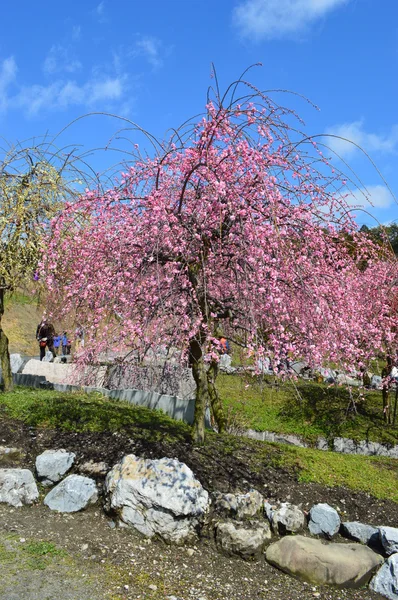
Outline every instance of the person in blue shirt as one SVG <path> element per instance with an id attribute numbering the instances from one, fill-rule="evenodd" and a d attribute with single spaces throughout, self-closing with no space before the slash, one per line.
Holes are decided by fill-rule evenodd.
<path id="1" fill-rule="evenodd" d="M 58 334 L 56 334 L 53 339 L 54 349 L 56 355 L 58 355 L 59 349 L 61 345 L 61 336 Z"/>

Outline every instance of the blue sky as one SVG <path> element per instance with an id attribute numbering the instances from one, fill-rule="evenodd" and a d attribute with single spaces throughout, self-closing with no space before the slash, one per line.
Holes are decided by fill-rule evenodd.
<path id="1" fill-rule="evenodd" d="M 350 138 L 368 152 L 393 192 L 398 197 L 398 93 L 398 0 L 167 0 L 119 0 L 52 2 L 45 0 L 36 3 L 21 1 L 4 4 L 0 45 L 0 133 L 7 141 L 13 143 L 48 132 L 53 136 L 74 119 L 90 111 L 105 111 L 127 116 L 158 137 L 163 137 L 168 127 L 176 127 L 187 118 L 203 110 L 210 78 L 211 62 L 215 63 L 221 87 L 225 87 L 251 64 L 261 62 L 264 66 L 251 72 L 250 80 L 262 89 L 287 89 L 303 94 L 320 107 L 318 112 L 299 99 L 281 94 L 275 96 L 281 103 L 295 108 L 305 120 L 308 134 L 330 133 Z M 331 138 L 329 143 L 351 166 L 371 195 L 374 207 L 367 207 L 381 223 L 398 219 L 398 206 L 372 164 L 353 146 Z M 62 145 L 71 144 L 87 149 L 105 146 L 120 125 L 106 117 L 91 117 L 79 121 L 67 129 L 57 141 Z M 103 170 L 121 159 L 116 153 L 103 152 L 89 158 L 95 169 Z M 358 222 L 372 222 L 361 214 Z M 133 143 L 139 140 L 130 134 Z"/>

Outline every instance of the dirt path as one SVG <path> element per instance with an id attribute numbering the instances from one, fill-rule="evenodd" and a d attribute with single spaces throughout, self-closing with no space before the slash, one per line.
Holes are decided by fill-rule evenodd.
<path id="1" fill-rule="evenodd" d="M 43 506 L 15 509 L 0 504 L 0 600 L 161 600 L 281 600 L 309 600 L 318 597 L 325 600 L 368 600 L 381 598 L 367 590 L 341 590 L 329 588 L 317 588 L 288 577 L 266 564 L 264 560 L 252 562 L 222 556 L 214 551 L 212 540 L 203 540 L 194 545 L 184 547 L 168 546 L 159 541 L 149 542 L 131 530 L 116 527 L 98 508 L 72 515 L 53 513 Z"/>

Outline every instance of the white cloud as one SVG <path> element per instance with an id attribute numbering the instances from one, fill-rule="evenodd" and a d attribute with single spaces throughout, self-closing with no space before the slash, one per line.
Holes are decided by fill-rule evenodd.
<path id="1" fill-rule="evenodd" d="M 142 36 L 136 43 L 134 49 L 132 53 L 133 56 L 143 56 L 153 67 L 157 68 L 163 66 L 163 59 L 161 55 L 162 49 L 162 42 L 158 39 L 154 37 L 148 36 Z"/>
<path id="2" fill-rule="evenodd" d="M 325 16 L 334 9 L 349 2 L 351 0 L 242 0 L 234 10 L 233 15 L 234 23 L 245 37 L 253 39 L 276 39 L 291 36 L 299 32 L 305 31 L 311 24 Z"/>
<path id="3" fill-rule="evenodd" d="M 90 108 L 101 103 L 107 103 L 121 100 L 125 93 L 125 77 L 108 77 L 103 79 L 92 79 L 83 84 L 79 84 L 74 81 L 66 81 L 59 80 L 47 86 L 37 85 L 22 88 L 20 92 L 13 98 L 13 105 L 25 110 L 29 116 L 33 116 L 44 110 L 56 110 L 65 109 L 71 106 L 82 106 Z"/>
<path id="4" fill-rule="evenodd" d="M 378 184 L 380 185 L 372 185 L 354 191 L 345 199 L 348 204 L 352 206 L 358 206 L 366 208 L 378 208 L 382 209 L 389 208 L 394 201 L 394 198 L 386 186 Z"/>
<path id="5" fill-rule="evenodd" d="M 44 111 L 51 110 L 63 110 L 73 106 L 79 106 L 90 109 L 116 110 L 125 105 L 129 97 L 127 93 L 130 88 L 128 75 L 120 71 L 113 75 L 104 74 L 104 68 L 93 70 L 91 76 L 86 81 L 80 82 L 66 78 L 53 78 L 49 85 L 42 84 L 24 85 L 19 84 L 16 77 L 18 69 L 13 56 L 0 61 L 0 113 L 5 113 L 10 110 L 21 109 L 29 116 L 34 116 Z M 14 89 L 10 89 L 12 84 Z"/>
<path id="6" fill-rule="evenodd" d="M 370 133 L 365 131 L 363 121 L 356 121 L 354 122 L 337 125 L 327 130 L 327 133 L 337 137 L 326 137 L 325 142 L 333 151 L 343 158 L 351 157 L 358 149 L 354 144 L 365 150 L 366 153 L 380 152 L 390 153 L 395 151 L 398 145 L 398 126 L 393 126 L 389 133 L 385 135 Z M 348 140 L 354 143 L 350 143 L 344 140 Z"/>
<path id="7" fill-rule="evenodd" d="M 100 23 L 101 22 L 105 22 L 105 1 L 103 0 L 95 7 L 94 13 L 97 17 Z"/>
<path id="8" fill-rule="evenodd" d="M 43 64 L 43 70 L 46 74 L 51 75 L 62 72 L 73 73 L 81 69 L 82 65 L 80 61 L 72 56 L 69 49 L 59 44 L 52 46 Z"/>
<path id="9" fill-rule="evenodd" d="M 0 112 L 4 112 L 7 108 L 8 104 L 8 89 L 11 83 L 15 82 L 17 71 L 17 66 L 14 57 L 11 56 L 3 60 L 0 64 Z"/>
<path id="10" fill-rule="evenodd" d="M 79 25 L 74 25 L 72 31 L 72 40 L 77 41 L 81 36 L 81 26 Z"/>

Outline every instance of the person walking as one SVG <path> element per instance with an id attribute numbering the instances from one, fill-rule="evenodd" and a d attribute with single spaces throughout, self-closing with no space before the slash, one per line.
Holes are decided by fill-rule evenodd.
<path id="1" fill-rule="evenodd" d="M 67 355 L 68 342 L 67 333 L 68 332 L 64 331 L 61 339 L 62 345 L 62 355 L 65 356 Z"/>
<path id="2" fill-rule="evenodd" d="M 46 347 L 51 352 L 54 359 L 56 355 L 55 353 L 54 344 L 55 330 L 53 325 L 44 316 L 36 329 L 36 338 L 39 344 L 40 354 L 40 361 L 42 361 L 45 356 L 46 352 Z"/>

